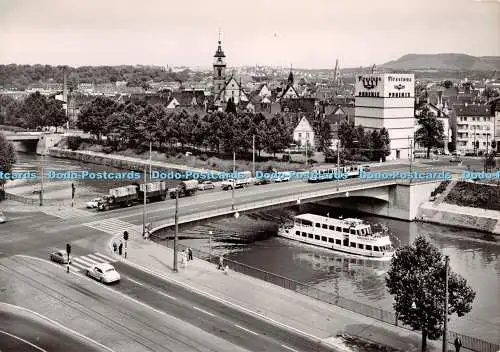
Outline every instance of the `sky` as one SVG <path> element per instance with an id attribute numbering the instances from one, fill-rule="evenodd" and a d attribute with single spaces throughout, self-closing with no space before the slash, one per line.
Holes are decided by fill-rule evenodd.
<path id="1" fill-rule="evenodd" d="M 67 65 L 72 66 L 133 64 L 171 66 L 211 67 L 220 29 L 228 66 L 262 65 L 304 68 L 333 68 L 338 57 L 341 67 L 355 67 L 381 64 L 408 54 L 463 53 L 475 56 L 500 56 L 500 0 L 231 0 L 180 0 L 136 0 L 0 0 L 0 63 Z"/>

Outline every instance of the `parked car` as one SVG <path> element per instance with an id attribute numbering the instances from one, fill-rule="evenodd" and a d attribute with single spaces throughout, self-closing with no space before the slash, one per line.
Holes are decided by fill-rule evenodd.
<path id="1" fill-rule="evenodd" d="M 198 185 L 198 190 L 206 190 L 213 189 L 215 188 L 214 184 L 210 181 L 205 181 Z"/>
<path id="2" fill-rule="evenodd" d="M 461 155 L 453 155 L 451 159 L 450 158 L 450 162 L 461 162 L 462 160 L 460 156 Z"/>
<path id="3" fill-rule="evenodd" d="M 121 277 L 112 265 L 108 263 L 99 263 L 101 264 L 94 265 L 88 268 L 86 272 L 87 276 L 91 277 L 98 280 L 103 283 L 110 283 L 119 281 Z"/>
<path id="4" fill-rule="evenodd" d="M 288 172 L 278 172 L 278 177 L 273 180 L 276 182 L 285 182 L 290 181 L 291 177 L 291 174 Z"/>
<path id="5" fill-rule="evenodd" d="M 71 260 L 65 251 L 59 250 L 50 254 L 50 260 L 61 264 L 66 264 L 71 263 Z"/>
<path id="6" fill-rule="evenodd" d="M 270 184 L 270 181 L 268 179 L 262 178 L 257 178 L 254 183 L 254 185 L 263 185 Z"/>
<path id="7" fill-rule="evenodd" d="M 6 216 L 1 212 L 0 213 L 0 223 L 5 223 L 7 220 Z"/>
<path id="8" fill-rule="evenodd" d="M 98 207 L 98 204 L 101 199 L 102 198 L 95 198 L 91 200 L 86 203 L 86 207 L 92 209 L 94 209 Z"/>

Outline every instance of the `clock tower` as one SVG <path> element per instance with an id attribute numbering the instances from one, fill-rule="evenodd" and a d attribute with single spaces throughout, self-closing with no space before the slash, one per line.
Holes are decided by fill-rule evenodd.
<path id="1" fill-rule="evenodd" d="M 216 52 L 214 56 L 213 69 L 213 74 L 214 96 L 218 96 L 223 89 L 225 84 L 226 76 L 226 66 L 225 55 L 222 49 L 220 35 L 219 36 L 218 47 Z"/>

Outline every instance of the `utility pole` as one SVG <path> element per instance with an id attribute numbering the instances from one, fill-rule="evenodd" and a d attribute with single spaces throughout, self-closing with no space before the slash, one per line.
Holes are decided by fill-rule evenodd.
<path id="1" fill-rule="evenodd" d="M 142 233 L 143 238 L 145 238 L 146 230 L 146 207 L 147 199 L 146 195 L 147 191 L 147 187 L 146 180 L 147 176 L 146 172 L 146 168 L 144 168 L 144 175 L 143 202 L 143 235 Z"/>
<path id="2" fill-rule="evenodd" d="M 149 169 L 150 179 L 150 183 L 152 180 L 152 143 L 150 140 L 149 147 Z"/>
<path id="3" fill-rule="evenodd" d="M 409 157 L 410 161 L 410 176 L 409 183 L 412 183 L 412 171 L 413 153 L 413 142 L 412 138 L 408 137 L 409 141 L 409 149 L 410 153 Z"/>
<path id="4" fill-rule="evenodd" d="M 252 177 L 255 177 L 256 173 L 255 172 L 255 135 L 253 135 L 252 150 L 253 148 L 253 160 L 252 173 Z"/>
<path id="5" fill-rule="evenodd" d="M 476 126 L 474 126 L 474 137 L 473 142 L 474 140 L 473 145 L 474 155 L 477 156 L 476 141 Z"/>
<path id="6" fill-rule="evenodd" d="M 338 172 L 337 178 L 338 176 L 337 183 L 337 191 L 339 190 L 340 174 L 339 176 L 340 170 L 340 156 L 339 143 L 338 141 L 336 145 L 337 147 L 337 174 Z"/>
<path id="7" fill-rule="evenodd" d="M 448 310 L 448 288 L 449 266 L 449 256 L 445 256 L 445 268 L 446 272 L 445 279 L 445 294 L 444 315 L 443 336 L 442 342 L 443 340 L 443 344 L 442 351 L 445 352 L 447 351 L 447 332 Z"/>
<path id="8" fill-rule="evenodd" d="M 40 195 L 40 206 L 43 206 L 43 196 L 44 178 L 44 166 L 45 156 L 44 152 L 42 152 L 41 167 L 41 178 Z"/>
<path id="9" fill-rule="evenodd" d="M 211 231 L 209 231 L 209 263 L 211 263 L 212 246 L 211 243 L 213 232 Z"/>
<path id="10" fill-rule="evenodd" d="M 489 137 L 489 133 L 487 133 L 486 136 L 487 141 L 486 144 L 486 156 L 488 155 L 489 147 L 488 149 Z"/>
<path id="11" fill-rule="evenodd" d="M 232 193 L 231 204 L 231 209 L 233 210 L 235 209 L 234 204 L 234 199 L 236 180 L 236 174 L 235 157 L 235 151 L 233 148 L 233 183 L 231 189 Z"/>
<path id="12" fill-rule="evenodd" d="M 177 248 L 178 234 L 178 208 L 179 190 L 180 189 L 176 188 L 176 193 L 175 212 L 175 228 L 174 247 L 174 257 L 173 270 L 174 272 L 178 272 Z"/>
<path id="13" fill-rule="evenodd" d="M 305 152 L 306 158 L 306 170 L 308 166 L 308 140 L 306 137 L 306 147 L 305 145 L 306 149 L 306 154 Z"/>

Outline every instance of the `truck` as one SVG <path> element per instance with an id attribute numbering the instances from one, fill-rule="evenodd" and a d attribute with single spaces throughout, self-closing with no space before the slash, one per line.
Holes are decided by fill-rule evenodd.
<path id="1" fill-rule="evenodd" d="M 238 174 L 238 178 L 234 179 L 235 178 L 228 179 L 222 182 L 220 187 L 224 190 L 232 190 L 234 186 L 234 188 L 241 188 L 247 186 L 250 182 L 251 177 L 252 175 L 250 171 L 246 171 L 242 172 L 237 172 Z"/>
<path id="2" fill-rule="evenodd" d="M 109 194 L 102 197 L 97 203 L 97 211 L 105 211 L 113 208 L 129 206 L 143 202 L 144 196 L 146 194 L 146 201 L 148 202 L 160 200 L 165 200 L 168 192 L 166 185 L 164 181 L 156 182 L 142 184 L 137 184 L 111 189 L 109 190 Z"/>
<path id="3" fill-rule="evenodd" d="M 111 189 L 109 190 L 109 194 L 102 197 L 98 202 L 97 211 L 105 211 L 111 208 L 120 207 L 131 206 L 138 201 L 138 194 L 136 185 L 127 186 Z"/>
<path id="4" fill-rule="evenodd" d="M 190 196 L 195 194 L 198 189 L 199 184 L 198 180 L 185 180 L 187 181 L 182 181 L 177 187 L 169 189 L 169 194 L 172 199 L 176 199 L 176 193 L 178 190 L 179 196 L 179 197 Z"/>

